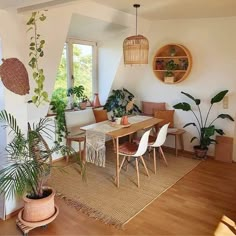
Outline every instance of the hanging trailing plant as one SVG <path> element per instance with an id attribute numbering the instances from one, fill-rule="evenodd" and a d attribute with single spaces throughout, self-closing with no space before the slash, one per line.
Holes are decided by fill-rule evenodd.
<path id="1" fill-rule="evenodd" d="M 40 21 L 42 22 L 46 20 L 46 18 L 45 14 L 38 11 L 36 12 L 32 12 L 32 14 L 30 18 L 27 23 L 27 26 L 29 26 L 28 31 L 32 31 L 34 33 L 33 34 L 30 38 L 29 50 L 30 50 L 29 56 L 30 58 L 28 65 L 32 68 L 33 74 L 33 78 L 36 84 L 36 86 L 34 89 L 34 94 L 31 99 L 34 104 L 38 107 L 43 103 L 45 102 L 49 102 L 48 95 L 48 94 L 44 89 L 44 82 L 45 80 L 44 71 L 39 65 L 40 58 L 44 57 L 44 53 L 43 49 L 45 45 L 45 40 L 41 38 L 41 36 L 38 32 L 38 22 Z"/>
<path id="2" fill-rule="evenodd" d="M 68 134 L 68 132 L 66 124 L 65 112 L 66 104 L 64 101 L 57 97 L 53 97 L 51 102 L 50 103 L 51 107 L 52 105 L 51 109 L 55 114 L 56 128 L 55 132 L 56 136 L 56 140 L 55 142 L 59 144 L 62 143 L 64 137 L 65 138 Z"/>

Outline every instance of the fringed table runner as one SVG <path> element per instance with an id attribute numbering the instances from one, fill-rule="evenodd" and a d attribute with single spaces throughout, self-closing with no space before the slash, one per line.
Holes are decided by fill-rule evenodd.
<path id="1" fill-rule="evenodd" d="M 105 167 L 105 153 L 106 149 L 105 147 L 105 143 L 106 137 L 105 139 L 105 134 L 110 132 L 116 130 L 123 128 L 123 126 L 119 125 L 111 126 L 111 122 L 109 121 L 103 121 L 105 122 L 100 122 L 93 125 L 91 129 L 90 128 L 86 129 L 86 161 L 89 162 L 93 163 L 98 166 Z M 130 124 L 138 123 L 151 118 L 152 117 L 142 116 L 132 116 L 128 118 L 130 120 L 128 120 Z"/>
<path id="2" fill-rule="evenodd" d="M 98 166 L 105 167 L 105 150 L 106 152 L 105 143 L 105 135 L 104 133 L 90 130 L 87 130 L 86 133 L 86 161 L 92 163 L 93 163 Z"/>

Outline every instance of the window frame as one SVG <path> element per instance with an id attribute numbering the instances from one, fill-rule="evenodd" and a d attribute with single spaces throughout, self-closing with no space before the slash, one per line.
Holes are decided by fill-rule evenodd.
<path id="1" fill-rule="evenodd" d="M 74 74 L 73 69 L 73 44 L 77 44 L 86 45 L 92 46 L 92 94 L 96 93 L 98 90 L 98 53 L 97 42 L 91 41 L 83 40 L 76 38 L 67 38 L 66 43 L 67 58 L 66 62 L 68 66 L 67 67 L 67 88 L 70 88 L 74 86 L 74 82 L 73 75 Z M 71 95 L 69 99 L 69 103 L 70 105 L 73 101 L 73 97 Z"/>

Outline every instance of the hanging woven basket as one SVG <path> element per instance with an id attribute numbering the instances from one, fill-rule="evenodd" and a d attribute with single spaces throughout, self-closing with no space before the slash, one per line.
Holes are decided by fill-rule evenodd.
<path id="1" fill-rule="evenodd" d="M 14 93 L 18 94 L 19 95 L 23 95 L 28 94 L 30 89 L 29 84 L 29 80 L 27 71 L 24 65 L 21 61 L 16 58 L 10 58 L 6 59 L 3 59 L 3 63 L 0 67 L 0 76 L 5 87 Z"/>

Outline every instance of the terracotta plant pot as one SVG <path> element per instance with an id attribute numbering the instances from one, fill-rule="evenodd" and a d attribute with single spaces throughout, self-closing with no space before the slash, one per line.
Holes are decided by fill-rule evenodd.
<path id="1" fill-rule="evenodd" d="M 122 117 L 121 122 L 122 125 L 127 125 L 128 123 L 128 116 L 126 115 Z"/>
<path id="2" fill-rule="evenodd" d="M 208 148 L 202 149 L 201 150 L 200 146 L 194 146 L 194 152 L 196 157 L 200 159 L 205 159 L 207 154 Z"/>
<path id="3" fill-rule="evenodd" d="M 31 199 L 25 196 L 24 198 L 23 196 L 24 204 L 23 217 L 22 215 L 23 220 L 30 222 L 37 222 L 45 220 L 49 218 L 54 215 L 55 211 L 55 206 L 54 202 L 55 190 L 49 187 L 43 189 L 48 190 L 52 191 L 50 192 L 52 193 L 48 196 L 40 199 Z"/>
<path id="4" fill-rule="evenodd" d="M 82 110 L 86 109 L 87 105 L 87 102 L 80 102 L 79 105 L 80 109 Z"/>

